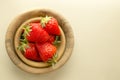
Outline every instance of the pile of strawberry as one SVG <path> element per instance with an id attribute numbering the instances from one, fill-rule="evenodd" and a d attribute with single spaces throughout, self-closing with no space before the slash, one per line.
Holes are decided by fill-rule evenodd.
<path id="1" fill-rule="evenodd" d="M 40 21 L 32 22 L 29 23 L 23 27 L 23 33 L 21 34 L 20 41 L 20 46 L 17 48 L 22 51 L 23 55 L 28 59 L 31 60 L 40 62 L 39 61 L 47 62 L 51 64 L 52 64 L 56 63 L 56 59 L 57 55 L 56 50 L 57 52 L 56 43 L 57 45 L 60 41 L 60 37 L 59 39 L 61 33 L 60 32 L 60 31 L 57 20 L 53 17 L 52 17 L 44 16 L 46 17 L 41 17 Z"/>

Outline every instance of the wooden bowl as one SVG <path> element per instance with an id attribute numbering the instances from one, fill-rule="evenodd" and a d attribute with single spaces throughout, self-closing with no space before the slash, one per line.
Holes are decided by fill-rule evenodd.
<path id="1" fill-rule="evenodd" d="M 14 38 L 14 42 L 15 50 L 20 59 L 25 63 L 33 67 L 41 67 L 42 68 L 47 67 L 50 65 L 48 63 L 42 62 L 38 62 L 27 59 L 26 59 L 20 50 L 18 50 L 18 47 L 20 43 L 20 40 L 19 40 L 23 30 L 22 29 L 24 26 L 31 22 L 34 22 L 40 20 L 40 17 L 34 17 L 36 18 L 32 18 L 24 22 L 18 29 L 16 33 Z M 58 53 L 57 63 L 59 61 L 63 54 L 65 49 L 65 44 L 66 42 L 64 33 L 60 27 L 59 26 L 61 33 L 61 37 L 60 35 L 61 42 L 59 46 L 57 48 L 57 55 Z"/>
<path id="2" fill-rule="evenodd" d="M 38 9 L 30 11 L 29 11 L 22 14 L 16 17 L 10 24 L 7 31 L 5 41 L 6 49 L 8 54 L 10 58 L 16 66 L 17 66 L 21 69 L 27 72 L 32 73 L 45 73 L 56 70 L 57 69 L 64 65 L 71 55 L 73 49 L 74 43 L 74 38 L 72 29 L 70 25 L 65 18 L 60 15 L 54 11 L 52 11 L 48 9 Z M 21 33 L 21 26 L 34 19 L 38 19 L 38 17 L 43 16 L 47 16 L 45 15 L 52 16 L 57 19 L 59 26 L 61 30 L 62 35 L 61 36 L 61 41 L 63 41 L 60 46 L 58 50 L 59 56 L 58 61 L 54 67 L 48 66 L 48 64 L 40 62 L 41 63 L 37 62 L 31 61 L 27 59 L 25 59 L 23 55 L 22 56 L 20 52 L 18 52 L 18 50 L 16 48 L 19 42 L 18 38 L 17 38 Z M 62 53 L 59 53 L 60 52 Z"/>

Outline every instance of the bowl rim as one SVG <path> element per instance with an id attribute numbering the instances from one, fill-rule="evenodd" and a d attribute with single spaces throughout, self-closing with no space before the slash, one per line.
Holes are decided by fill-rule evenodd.
<path id="1" fill-rule="evenodd" d="M 72 30 L 71 26 L 67 20 L 61 15 L 55 11 L 48 9 L 36 9 L 28 11 L 27 11 L 19 15 L 15 18 L 12 21 L 9 25 L 6 33 L 5 40 L 5 44 L 6 50 L 8 54 L 8 55 L 14 64 L 18 67 L 24 71 L 31 73 L 33 73 L 37 74 L 50 72 L 60 68 L 61 67 L 67 62 L 71 55 L 73 50 L 74 44 L 74 34 Z M 32 17 L 40 15 L 48 14 L 47 15 L 49 14 L 50 17 L 51 15 L 57 19 L 59 24 L 60 24 L 60 26 L 65 34 L 66 41 L 66 45 L 65 49 L 64 54 L 57 64 L 53 67 L 55 68 L 50 67 L 44 68 L 38 68 L 32 67 L 28 65 L 27 65 L 21 61 L 18 57 L 15 52 L 15 50 L 13 46 L 14 44 L 13 40 L 14 40 L 13 38 L 17 29 L 18 29 L 18 25 L 19 26 L 26 20 L 31 18 Z M 17 21 L 19 20 L 25 20 L 23 21 Z"/>

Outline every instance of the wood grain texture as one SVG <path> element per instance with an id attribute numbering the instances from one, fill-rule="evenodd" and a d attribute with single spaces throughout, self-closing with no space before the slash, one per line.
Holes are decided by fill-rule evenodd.
<path id="1" fill-rule="evenodd" d="M 30 11 L 29 11 L 18 16 L 12 21 L 8 28 L 6 35 L 5 43 L 6 45 L 6 49 L 8 54 L 10 58 L 16 66 L 17 66 L 21 69 L 27 72 L 32 73 L 44 73 L 56 70 L 57 69 L 64 65 L 71 55 L 74 45 L 74 37 L 72 29 L 69 23 L 65 18 L 57 13 L 57 12 L 49 10 L 50 9 L 38 9 Z M 61 28 L 65 35 L 66 45 L 65 43 L 65 48 L 64 52 L 62 56 L 55 66 L 53 67 L 55 68 L 51 67 L 46 67 L 42 68 L 38 67 L 40 68 L 33 67 L 27 64 L 20 59 L 17 54 L 15 50 L 14 41 L 14 39 L 16 32 L 21 25 L 22 24 L 27 20 L 33 18 L 42 16 L 46 16 L 46 15 L 55 17 L 57 20 Z"/>

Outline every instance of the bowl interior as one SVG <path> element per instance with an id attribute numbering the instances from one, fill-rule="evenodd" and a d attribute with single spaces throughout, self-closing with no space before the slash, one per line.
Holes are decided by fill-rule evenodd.
<path id="1" fill-rule="evenodd" d="M 18 47 L 20 43 L 20 37 L 22 33 L 23 30 L 22 29 L 24 26 L 31 22 L 41 21 L 39 20 L 42 18 L 38 17 L 34 17 L 36 18 L 32 18 L 26 21 L 20 26 L 16 32 L 14 39 L 14 42 L 15 50 L 18 56 L 22 61 L 28 65 L 32 66 L 33 67 L 39 67 L 44 68 L 42 67 L 47 67 L 50 65 L 48 63 L 42 62 L 38 62 L 30 60 L 24 57 L 24 56 L 20 50 L 18 50 Z M 63 54 L 65 49 L 65 44 L 66 42 L 64 33 L 60 27 L 59 25 L 59 28 L 61 32 L 60 38 L 61 42 L 59 46 L 57 48 L 57 52 L 58 56 L 57 61 L 59 61 Z"/>

